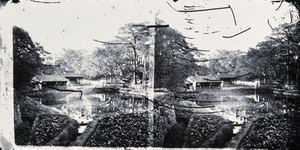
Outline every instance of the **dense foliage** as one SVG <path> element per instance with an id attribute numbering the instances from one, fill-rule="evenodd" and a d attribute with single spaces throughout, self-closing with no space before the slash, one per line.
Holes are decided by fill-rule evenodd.
<path id="1" fill-rule="evenodd" d="M 148 121 L 149 119 L 148 113 L 135 114 L 131 113 L 133 114 L 122 114 L 118 116 L 112 117 L 114 116 L 108 117 L 107 117 L 98 121 L 98 125 L 94 131 L 84 144 L 86 146 L 112 147 L 147 147 L 148 145 L 148 132 L 149 125 Z"/>
<path id="2" fill-rule="evenodd" d="M 246 53 L 239 50 L 234 51 L 224 50 L 219 50 L 215 57 L 219 59 L 217 59 L 209 61 L 208 65 L 209 69 L 209 74 L 214 75 L 220 75 L 224 74 L 235 75 L 243 75 L 248 73 L 247 67 L 248 68 L 247 64 L 245 62 Z"/>
<path id="3" fill-rule="evenodd" d="M 268 36 L 265 41 L 258 43 L 255 48 L 250 48 L 247 53 L 242 53 L 240 50 L 234 51 L 221 50 L 216 56 L 218 58 L 225 58 L 218 60 L 211 60 L 208 65 L 210 74 L 215 75 L 221 74 L 242 75 L 249 73 L 251 73 L 244 78 L 247 80 L 251 80 L 260 79 L 263 83 L 272 84 L 276 83 L 283 85 L 287 84 L 290 85 L 295 85 L 300 87 L 300 57 L 299 59 L 300 52 L 299 48 L 300 34 L 297 24 L 283 24 L 274 29 L 272 35 Z"/>
<path id="4" fill-rule="evenodd" d="M 298 134 L 298 140 L 299 140 L 299 133 L 298 133 L 297 132 L 296 127 L 295 120 L 291 117 L 289 117 L 285 115 L 273 115 L 275 116 L 270 116 L 262 118 L 259 118 L 256 122 L 255 120 L 254 125 L 252 129 L 249 134 L 245 137 L 242 143 L 241 147 L 246 148 L 257 148 L 278 149 L 283 149 L 298 148 L 299 146 L 297 139 L 297 134 Z"/>
<path id="5" fill-rule="evenodd" d="M 186 135 L 186 141 L 185 145 L 188 147 L 203 147 L 202 144 L 203 144 L 213 136 L 220 127 L 221 126 L 221 122 L 223 119 L 222 117 L 209 115 L 194 115 L 191 120 L 187 128 Z"/>
<path id="6" fill-rule="evenodd" d="M 31 126 L 28 122 L 24 121 L 25 122 L 22 122 L 15 127 L 15 143 L 18 145 L 27 145 L 30 140 L 29 136 L 31 133 Z"/>
<path id="7" fill-rule="evenodd" d="M 266 39 L 266 41 L 260 42 L 255 48 L 251 48 L 247 54 L 247 57 L 246 57 L 249 70 L 251 71 L 251 78 L 257 78 L 262 80 L 267 83 L 271 83 L 278 82 L 282 84 L 288 84 L 299 85 L 300 75 L 300 69 L 299 71 L 300 64 L 300 60 L 299 56 L 300 52 L 299 40 L 300 36 L 298 32 L 297 33 L 297 28 L 296 24 L 284 24 L 279 27 L 273 30 L 273 34 Z"/>
<path id="8" fill-rule="evenodd" d="M 40 55 L 41 51 L 33 42 L 31 38 L 27 32 L 21 28 L 15 26 L 13 29 L 13 55 L 14 63 L 13 67 L 14 75 L 14 87 L 16 90 L 20 90 L 25 88 L 28 84 L 32 78 L 38 71 L 42 64 L 42 61 L 39 55 Z"/>
<path id="9" fill-rule="evenodd" d="M 177 87 L 183 87 L 185 79 L 190 75 L 194 73 L 196 68 L 198 67 L 196 63 L 198 61 L 193 57 L 197 54 L 201 54 L 196 49 L 189 46 L 185 39 L 183 35 L 177 31 L 171 28 L 157 28 L 155 36 L 155 69 L 154 73 L 155 79 L 155 83 L 154 84 L 155 88 L 163 88 L 174 89 Z M 159 20 L 158 23 L 163 22 Z"/>
<path id="10" fill-rule="evenodd" d="M 37 145 L 45 145 L 52 140 L 67 126 L 69 122 L 68 121 L 69 117 L 64 115 L 46 114 L 42 114 L 38 115 L 34 122 L 32 130 L 32 144 Z"/>
<path id="11" fill-rule="evenodd" d="M 163 145 L 163 147 L 174 148 L 178 148 L 182 147 L 184 143 L 185 133 L 186 125 L 184 123 L 180 123 L 180 122 L 172 126 L 172 127 L 167 133 L 164 138 Z"/>
<path id="12" fill-rule="evenodd" d="M 65 70 L 74 70 L 75 73 L 82 73 L 86 71 L 86 70 L 90 68 L 88 67 L 92 64 L 86 64 L 87 56 L 83 50 L 64 49 L 63 48 L 64 54 L 63 52 L 62 56 L 58 57 L 55 62 L 55 65 L 59 67 L 55 68 L 57 69 L 61 72 Z"/>
<path id="13" fill-rule="evenodd" d="M 176 122 L 175 110 L 174 109 L 170 109 L 166 107 L 164 107 L 165 105 L 161 105 L 162 104 L 171 103 L 174 99 L 175 98 L 169 95 L 156 95 L 154 99 L 155 103 L 154 101 L 153 108 L 154 108 L 153 115 L 153 135 L 154 139 L 153 146 L 156 147 L 162 147 L 164 144 L 164 139 L 166 134 L 172 127 Z M 170 106 L 172 105 L 167 105 L 165 106 Z"/>
<path id="14" fill-rule="evenodd" d="M 149 29 L 136 26 L 133 24 L 127 24 L 119 29 L 119 35 L 115 37 L 112 41 L 100 41 L 96 40 L 95 42 L 100 42 L 98 47 L 90 54 L 80 50 L 65 49 L 63 54 L 55 63 L 63 68 L 67 67 L 75 70 L 75 72 L 85 75 L 86 78 L 92 79 L 107 78 L 112 79 L 112 81 L 120 81 L 120 80 L 137 83 L 146 82 L 149 78 L 149 68 L 150 66 L 149 61 L 152 57 L 150 52 L 151 51 L 151 44 L 153 44 L 153 38 Z"/>

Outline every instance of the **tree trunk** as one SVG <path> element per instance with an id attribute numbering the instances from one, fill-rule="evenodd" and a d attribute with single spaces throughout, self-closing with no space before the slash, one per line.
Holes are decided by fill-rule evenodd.
<path id="1" fill-rule="evenodd" d="M 146 65 L 146 61 L 147 63 L 145 53 L 143 56 L 144 61 L 143 59 L 144 62 L 142 63 L 144 64 L 143 69 L 143 78 L 142 76 L 143 80 L 143 87 L 145 91 L 146 89 L 146 72 L 147 74 Z"/>
<path id="2" fill-rule="evenodd" d="M 298 90 L 298 93 L 300 93 L 300 59 L 298 54 L 297 63 L 297 69 L 296 82 L 296 86 Z"/>
<path id="3" fill-rule="evenodd" d="M 134 83 L 137 84 L 137 80 L 136 76 L 137 70 L 136 72 L 136 67 L 137 55 L 135 46 L 131 43 L 130 43 L 133 49 L 134 55 Z"/>

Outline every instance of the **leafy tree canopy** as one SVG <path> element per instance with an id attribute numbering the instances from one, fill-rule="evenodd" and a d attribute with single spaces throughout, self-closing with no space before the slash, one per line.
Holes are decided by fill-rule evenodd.
<path id="1" fill-rule="evenodd" d="M 28 84 L 34 75 L 38 73 L 40 66 L 41 68 L 42 62 L 40 56 L 39 56 L 42 51 L 34 44 L 31 38 L 27 32 L 21 28 L 15 26 L 13 29 L 13 46 L 14 70 L 14 88 L 17 90 L 23 90 Z"/>
<path id="2" fill-rule="evenodd" d="M 171 28 L 156 28 L 155 41 L 155 82 L 154 84 L 155 88 L 164 88 L 175 89 L 178 87 L 183 87 L 184 81 L 189 75 L 193 75 L 199 66 L 195 63 L 198 61 L 194 58 L 195 53 L 199 53 L 196 48 L 190 47 L 186 41 L 183 35 L 177 31 Z M 162 24 L 162 20 L 157 20 L 157 24 Z"/>

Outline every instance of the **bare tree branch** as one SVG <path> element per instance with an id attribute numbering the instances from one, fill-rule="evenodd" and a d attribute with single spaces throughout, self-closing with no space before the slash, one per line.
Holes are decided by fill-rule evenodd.
<path id="1" fill-rule="evenodd" d="M 174 57 L 184 60 L 191 62 L 205 62 L 213 60 L 218 60 L 227 59 L 225 58 L 219 58 L 211 59 L 197 60 L 196 59 L 192 60 L 182 57 L 174 55 L 173 54 Z"/>
<path id="2" fill-rule="evenodd" d="M 89 62 L 96 66 L 101 68 L 102 70 L 102 66 L 99 65 L 89 60 L 88 59 Z"/>
<path id="3" fill-rule="evenodd" d="M 227 59 L 223 57 L 221 58 L 220 58 L 207 59 L 196 61 L 199 62 L 205 62 L 215 60 L 222 60 Z"/>
<path id="4" fill-rule="evenodd" d="M 251 29 L 251 27 L 249 27 L 249 28 L 242 31 L 236 34 L 229 36 L 223 36 L 223 38 L 231 38 L 241 34 Z"/>
<path id="5" fill-rule="evenodd" d="M 193 51 L 205 52 L 209 52 L 211 50 L 199 49 L 195 49 L 197 48 L 193 49 L 189 49 Z"/>
<path id="6" fill-rule="evenodd" d="M 106 42 L 94 39 L 93 38 L 94 41 L 106 44 L 116 44 L 114 45 L 123 44 L 131 44 L 129 43 L 114 42 Z"/>
<path id="7" fill-rule="evenodd" d="M 178 36 L 188 39 L 193 39 L 195 38 L 188 37 L 178 34 L 177 33 Z"/>
<path id="8" fill-rule="evenodd" d="M 171 42 L 174 43 L 188 50 L 197 51 L 204 52 L 208 52 L 211 50 L 199 49 L 195 48 L 191 48 L 184 46 L 181 44 L 177 42 Z"/>

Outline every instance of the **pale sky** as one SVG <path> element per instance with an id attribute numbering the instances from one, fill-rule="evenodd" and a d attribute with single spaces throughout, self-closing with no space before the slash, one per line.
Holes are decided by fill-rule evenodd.
<path id="1" fill-rule="evenodd" d="M 101 46 L 101 43 L 98 43 L 92 40 L 96 39 L 104 41 L 108 41 L 113 40 L 118 33 L 118 29 L 127 23 L 134 23 L 149 22 L 149 24 L 154 24 L 155 20 L 155 15 L 150 10 L 151 4 L 146 1 L 143 1 L 144 6 L 140 7 L 140 2 L 133 0 L 128 0 L 124 1 L 114 0 L 105 1 L 101 0 L 97 1 L 96 0 L 82 1 L 77 0 L 71 1 L 66 0 L 61 2 L 60 4 L 50 4 L 36 3 L 28 0 L 26 1 L 22 1 L 18 4 L 8 4 L 3 9 L 7 15 L 9 12 L 13 12 L 11 16 L 4 16 L 10 19 L 11 24 L 21 27 L 29 33 L 34 42 L 38 42 L 43 46 L 45 50 L 55 54 L 61 53 L 63 48 L 69 48 L 71 49 L 93 51 L 97 46 Z"/>
<path id="2" fill-rule="evenodd" d="M 195 38 L 187 41 L 200 49 L 208 49 L 213 52 L 219 49 L 235 50 L 239 49 L 245 51 L 250 47 L 254 47 L 258 42 L 263 41 L 266 36 L 271 34 L 271 29 L 267 23 L 268 18 L 273 28 L 283 23 L 290 23 L 290 11 L 292 11 L 294 23 L 299 19 L 295 8 L 285 1 L 277 12 L 276 10 L 280 3 L 271 4 L 271 0 L 180 0 L 176 2 L 169 0 L 168 1 L 174 8 L 182 10 L 185 5 L 194 5 L 201 9 L 220 7 L 224 7 L 230 5 L 234 11 L 236 17 L 237 25 L 235 26 L 230 9 L 216 10 L 212 11 L 188 13 L 183 13 L 177 12 L 170 8 L 166 1 L 158 0 L 92 0 L 56 0 L 62 3 L 56 4 L 50 4 L 36 3 L 29 0 L 23 0 L 18 4 L 8 4 L 2 8 L 2 18 L 6 22 L 6 25 L 15 25 L 27 30 L 34 42 L 39 42 L 48 51 L 54 54 L 60 54 L 63 48 L 78 49 L 92 51 L 101 44 L 92 40 L 97 39 L 105 41 L 113 40 L 118 33 L 118 29 L 127 23 L 136 23 L 147 22 L 154 25 L 155 19 L 155 14 L 160 19 L 186 36 Z M 248 31 L 235 37 L 227 39 L 221 37 L 235 34 L 250 27 L 252 28 Z M 190 18 L 194 19 L 190 25 L 184 18 Z M 193 30 L 186 30 L 185 28 L 193 28 Z M 211 33 L 216 31 L 218 33 Z"/>
<path id="3" fill-rule="evenodd" d="M 271 35 L 271 29 L 267 22 L 268 19 L 273 28 L 278 27 L 279 24 L 291 22 L 290 11 L 293 13 L 293 22 L 295 22 L 299 19 L 295 8 L 288 3 L 284 2 L 280 8 L 276 11 L 280 3 L 271 4 L 271 0 L 197 0 L 180 0 L 175 3 L 169 0 L 169 2 L 172 6 L 177 9 L 183 10 L 185 6 L 191 5 L 200 6 L 196 9 L 223 7 L 230 5 L 234 12 L 237 23 L 236 27 L 230 9 L 226 9 L 202 12 L 184 13 L 180 12 L 176 12 L 166 4 L 160 7 L 160 11 L 159 18 L 170 24 L 170 27 L 176 28 L 178 31 L 182 32 L 184 36 L 195 38 L 191 40 L 187 39 L 187 41 L 200 49 L 208 49 L 214 52 L 214 51 L 223 49 L 230 50 L 238 50 L 247 51 L 251 47 L 255 47 L 257 43 L 264 40 L 266 36 Z M 250 27 L 252 28 L 244 33 L 232 38 L 223 38 L 222 36 L 234 35 L 235 34 L 249 28 Z M 184 18 L 190 18 L 194 19 L 190 25 Z M 190 26 L 194 30 L 187 30 L 184 28 L 189 28 Z"/>

